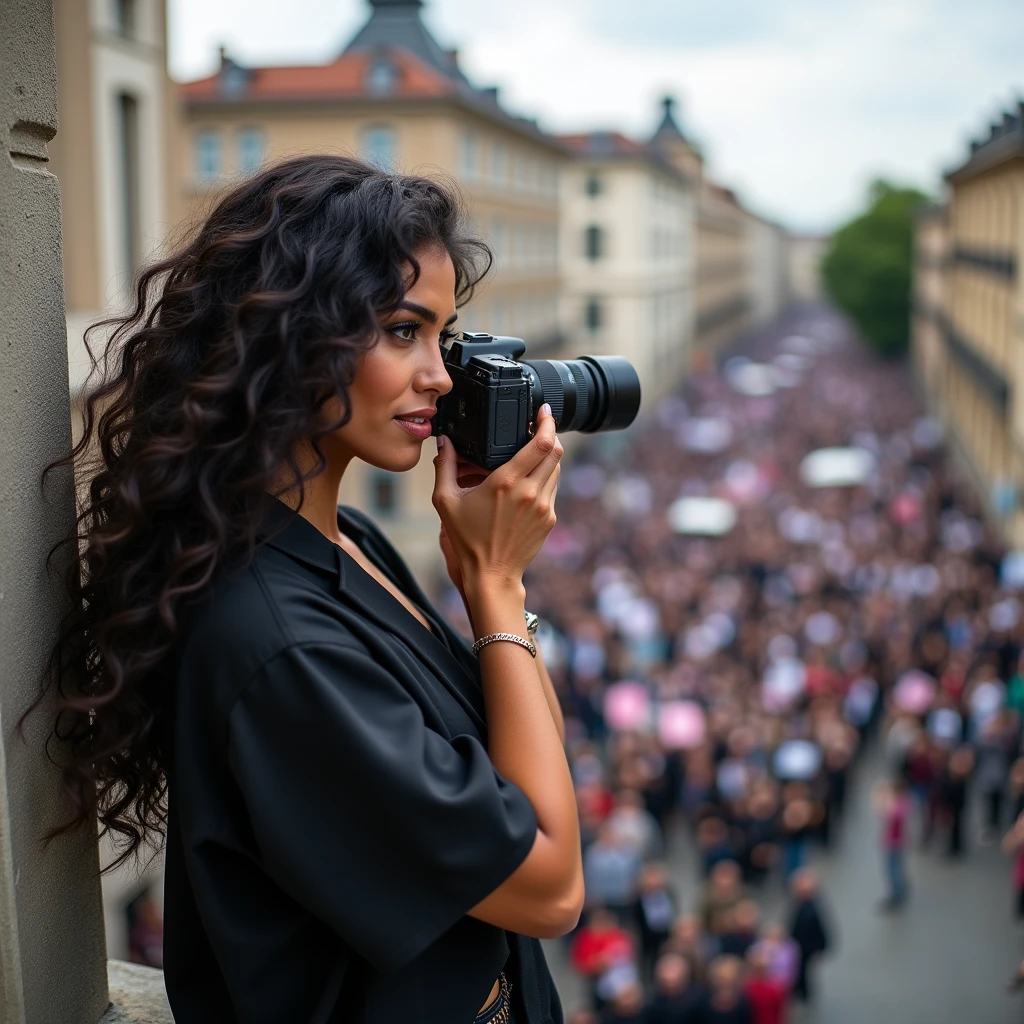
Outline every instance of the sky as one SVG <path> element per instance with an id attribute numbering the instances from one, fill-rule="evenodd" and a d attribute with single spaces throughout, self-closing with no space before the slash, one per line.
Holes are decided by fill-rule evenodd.
<path id="1" fill-rule="evenodd" d="M 1024 2 L 1020 0 L 518 0 L 427 0 L 423 17 L 442 46 L 459 50 L 461 66 L 476 86 L 499 85 L 502 101 L 511 112 L 536 118 L 544 130 L 558 132 L 613 128 L 644 139 L 657 125 L 661 95 L 677 95 L 682 129 L 702 146 L 710 177 L 733 188 L 748 207 L 797 231 L 827 231 L 859 212 L 868 183 L 880 174 L 941 196 L 942 172 L 964 161 L 969 141 L 1024 96 Z M 331 60 L 369 15 L 366 0 L 170 0 L 170 72 L 181 81 L 212 73 L 220 43 L 242 64 L 315 63 Z"/>

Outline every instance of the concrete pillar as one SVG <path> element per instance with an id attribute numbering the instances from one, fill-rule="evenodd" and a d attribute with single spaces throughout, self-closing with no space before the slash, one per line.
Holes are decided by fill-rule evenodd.
<path id="1" fill-rule="evenodd" d="M 52 0 L 0 0 L 0 394 L 0 629 L 0 1021 L 11 1024 L 95 1024 L 107 1008 L 107 980 L 95 833 L 88 829 L 43 849 L 42 834 L 67 813 L 59 792 L 59 775 L 44 754 L 43 743 L 52 723 L 48 708 L 31 718 L 23 741 L 16 730 L 19 717 L 34 697 L 64 604 L 59 574 L 67 564 L 67 552 L 50 579 L 44 564 L 49 547 L 73 528 L 73 479 L 68 469 L 53 475 L 42 493 L 39 472 L 48 461 L 67 452 L 71 440 L 66 336 L 61 257 L 60 199 L 57 179 L 47 171 L 47 144 L 58 128 Z"/>

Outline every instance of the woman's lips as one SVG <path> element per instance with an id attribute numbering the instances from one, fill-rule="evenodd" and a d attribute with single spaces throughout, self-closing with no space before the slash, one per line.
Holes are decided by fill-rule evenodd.
<path id="1" fill-rule="evenodd" d="M 425 440 L 431 436 L 432 430 L 432 423 L 428 420 L 419 421 L 395 417 L 395 422 L 404 430 L 411 435 L 419 440 Z"/>

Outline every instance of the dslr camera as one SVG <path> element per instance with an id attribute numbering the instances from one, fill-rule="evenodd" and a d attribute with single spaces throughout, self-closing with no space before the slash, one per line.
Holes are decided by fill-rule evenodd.
<path id="1" fill-rule="evenodd" d="M 454 385 L 450 392 L 439 398 L 431 434 L 447 436 L 459 454 L 478 466 L 491 471 L 508 461 L 531 440 L 538 410 L 545 403 L 550 404 L 557 430 L 592 433 L 629 427 L 638 413 L 641 397 L 639 377 L 627 359 L 617 356 L 584 356 L 571 360 L 520 360 L 527 347 L 522 339 L 464 332 L 445 351 L 446 367 Z"/>

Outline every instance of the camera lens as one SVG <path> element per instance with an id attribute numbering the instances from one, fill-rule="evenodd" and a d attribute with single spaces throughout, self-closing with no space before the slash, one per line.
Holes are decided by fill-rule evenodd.
<path id="1" fill-rule="evenodd" d="M 641 393 L 638 375 L 627 359 L 617 356 L 585 356 L 572 360 L 522 360 L 522 365 L 531 382 L 535 409 L 545 402 L 550 404 L 557 428 L 561 431 L 595 432 L 625 428 L 633 422 L 639 410 Z"/>

